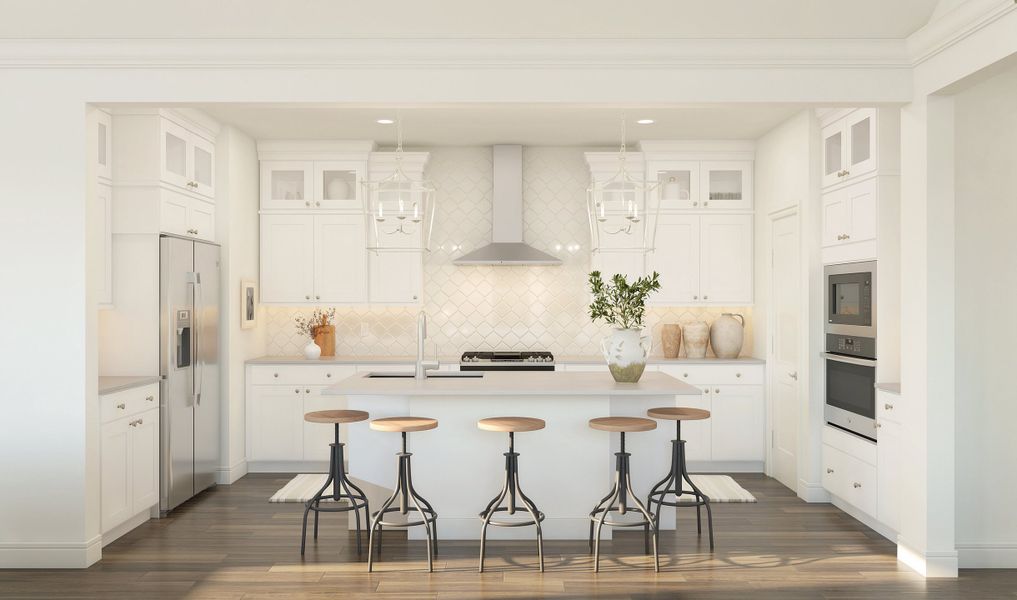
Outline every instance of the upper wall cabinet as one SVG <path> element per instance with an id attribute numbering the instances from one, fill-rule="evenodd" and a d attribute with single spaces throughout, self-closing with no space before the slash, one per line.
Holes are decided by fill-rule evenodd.
<path id="1" fill-rule="evenodd" d="M 94 113 L 95 141 L 94 154 L 95 174 L 101 181 L 110 182 L 112 178 L 112 116 L 104 110 L 96 109 Z"/>
<path id="2" fill-rule="evenodd" d="M 823 127 L 822 132 L 823 167 L 822 182 L 825 187 L 848 181 L 873 172 L 877 166 L 878 149 L 877 140 L 877 113 L 875 109 L 866 108 L 854 110 Z"/>
<path id="3" fill-rule="evenodd" d="M 678 142 L 655 141 L 640 143 L 643 151 L 640 155 L 645 161 L 647 180 L 658 184 L 650 198 L 654 204 L 659 200 L 661 211 L 676 211 L 751 210 L 753 205 L 753 168 L 754 150 L 751 142 L 733 141 L 684 141 Z"/>
<path id="4" fill-rule="evenodd" d="M 197 193 L 207 198 L 214 199 L 214 143 L 202 135 L 183 126 L 178 122 L 164 117 L 160 123 L 162 180 L 185 190 Z"/>
<path id="5" fill-rule="evenodd" d="M 370 154 L 374 146 L 373 142 L 349 141 L 265 141 L 257 144 L 261 167 L 260 206 L 262 211 L 284 211 L 329 210 L 345 212 L 362 210 L 362 186 Z"/>

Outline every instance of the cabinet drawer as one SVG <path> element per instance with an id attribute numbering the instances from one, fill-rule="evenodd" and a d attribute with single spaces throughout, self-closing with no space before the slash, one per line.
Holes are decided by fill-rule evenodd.
<path id="1" fill-rule="evenodd" d="M 144 411 L 159 407 L 159 384 L 155 383 L 149 385 L 117 392 L 100 396 L 101 412 L 101 423 L 107 423 L 123 417 L 135 415 Z"/>
<path id="2" fill-rule="evenodd" d="M 878 423 L 889 422 L 899 425 L 901 424 L 899 401 L 901 395 L 881 390 L 877 390 L 876 395 L 876 417 Z"/>
<path id="3" fill-rule="evenodd" d="M 822 436 L 822 443 L 838 450 L 847 455 L 873 466 L 877 465 L 877 449 L 875 443 L 861 438 L 826 424 L 823 429 Z"/>
<path id="4" fill-rule="evenodd" d="M 353 365 L 339 364 L 327 365 L 259 365 L 250 367 L 251 383 L 255 385 L 329 385 L 355 374 L 357 368 Z"/>
<path id="5" fill-rule="evenodd" d="M 877 513 L 877 471 L 875 466 L 867 463 L 832 446 L 823 444 L 823 485 L 829 492 L 868 514 L 875 517 Z"/>
<path id="6" fill-rule="evenodd" d="M 762 385 L 764 381 L 764 375 L 763 366 L 758 364 L 746 365 L 660 364 L 660 371 L 694 385 Z"/>

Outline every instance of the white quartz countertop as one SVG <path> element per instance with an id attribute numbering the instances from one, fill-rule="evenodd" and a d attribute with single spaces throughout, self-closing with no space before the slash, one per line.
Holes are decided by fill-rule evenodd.
<path id="1" fill-rule="evenodd" d="M 157 376 L 100 376 L 98 379 L 98 391 L 99 395 L 104 395 L 126 390 L 158 382 L 161 378 Z"/>
<path id="2" fill-rule="evenodd" d="M 326 389 L 323 394 L 330 395 L 411 396 L 640 396 L 701 395 L 699 389 L 669 375 L 658 372 L 645 372 L 638 383 L 616 383 L 608 373 L 546 371 L 542 372 L 517 372 L 489 371 L 482 377 L 436 377 L 420 380 L 413 378 L 368 378 L 366 373 L 349 377 Z"/>
<path id="3" fill-rule="evenodd" d="M 291 364 L 310 365 L 351 364 L 413 364 L 416 357 L 407 355 L 397 356 L 382 356 L 342 355 L 344 356 L 324 357 L 312 360 L 299 356 L 266 356 L 248 360 L 245 364 L 256 365 L 287 365 Z M 651 357 L 647 360 L 647 364 L 708 365 L 760 365 L 765 364 L 764 360 L 751 357 L 742 357 L 734 359 L 705 358 L 701 359 Z M 603 364 L 604 360 L 602 356 L 588 355 L 566 355 L 554 357 L 557 364 Z M 439 357 L 441 364 L 460 364 L 460 355 Z"/>

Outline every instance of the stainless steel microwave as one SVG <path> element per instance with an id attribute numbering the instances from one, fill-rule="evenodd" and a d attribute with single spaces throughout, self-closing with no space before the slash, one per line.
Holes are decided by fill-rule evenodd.
<path id="1" fill-rule="evenodd" d="M 876 338 L 876 261 L 828 265 L 825 269 L 825 277 L 826 333 L 867 338 Z"/>

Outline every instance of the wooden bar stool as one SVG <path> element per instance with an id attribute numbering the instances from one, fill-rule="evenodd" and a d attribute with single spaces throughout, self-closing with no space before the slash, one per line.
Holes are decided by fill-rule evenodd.
<path id="1" fill-rule="evenodd" d="M 714 548 L 714 538 L 710 500 L 692 481 L 687 470 L 685 448 L 686 441 L 681 438 L 681 422 L 708 419 L 711 415 L 710 411 L 696 408 L 676 407 L 660 407 L 647 410 L 647 416 L 657 419 L 676 421 L 676 439 L 672 440 L 672 459 L 669 473 L 652 488 L 648 496 L 647 504 L 651 510 L 656 503 L 655 515 L 658 522 L 662 506 L 678 507 L 695 505 L 697 509 L 697 532 L 701 536 L 701 509 L 704 505 L 707 511 L 710 546 L 711 552 Z M 682 502 L 680 497 L 691 495 L 695 498 L 694 502 Z M 669 494 L 675 497 L 673 502 L 664 500 Z M 691 491 L 684 490 L 683 481 L 691 487 Z"/>
<path id="2" fill-rule="evenodd" d="M 370 424 L 371 428 L 378 431 L 401 433 L 402 443 L 401 452 L 397 454 L 398 460 L 398 474 L 395 490 L 378 512 L 374 513 L 369 540 L 368 559 L 368 572 L 373 571 L 373 551 L 376 528 L 378 532 L 378 553 L 380 558 L 382 526 L 405 528 L 423 525 L 427 533 L 428 567 L 429 572 L 433 572 L 433 559 L 437 552 L 437 531 L 436 526 L 437 514 L 429 503 L 417 493 L 413 486 L 411 472 L 411 454 L 407 450 L 407 433 L 435 429 L 439 423 L 436 419 L 430 418 L 406 416 L 375 419 Z M 383 520 L 386 513 L 397 512 L 404 516 L 411 510 L 410 503 L 422 520 L 403 523 L 387 522 Z M 393 505 L 398 499 L 398 507 Z"/>
<path id="3" fill-rule="evenodd" d="M 596 506 L 590 514 L 590 541 L 591 549 L 594 553 L 594 571 L 599 573 L 599 553 L 600 533 L 603 525 L 615 527 L 643 527 L 645 550 L 649 554 L 649 539 L 652 534 L 652 546 L 655 572 L 659 572 L 658 539 L 658 531 L 655 519 L 632 490 L 629 460 L 631 455 L 625 451 L 625 433 L 649 431 L 657 428 L 656 422 L 650 419 L 639 417 L 602 417 L 589 420 L 589 426 L 597 430 L 620 433 L 620 451 L 616 453 L 616 472 L 614 485 L 609 493 Z M 613 521 L 606 518 L 609 512 L 616 512 L 624 516 L 632 507 L 644 516 L 644 521 Z M 629 506 L 630 501 L 634 506 Z"/>
<path id="4" fill-rule="evenodd" d="M 505 453 L 505 478 L 502 490 L 479 515 L 483 521 L 481 536 L 479 572 L 484 572 L 486 534 L 488 526 L 509 527 L 535 526 L 536 530 L 540 573 L 544 571 L 544 567 L 541 522 L 544 518 L 544 514 L 538 510 L 533 501 L 522 492 L 519 482 L 518 465 L 519 454 L 514 449 L 514 433 L 542 430 L 546 423 L 541 419 L 525 417 L 496 417 L 481 419 L 478 423 L 478 428 L 486 431 L 509 432 L 509 451 Z M 511 520 L 493 520 L 494 515 L 499 512 L 506 512 L 513 516 L 517 510 L 517 505 L 520 501 L 532 520 L 515 521 Z M 507 499 L 508 505 L 503 507 L 501 503 Z"/>
<path id="5" fill-rule="evenodd" d="M 356 410 L 328 410 L 305 413 L 304 420 L 311 423 L 334 424 L 335 440 L 331 445 L 329 473 L 325 483 L 312 498 L 305 502 L 301 541 L 301 556 L 305 553 L 306 534 L 308 513 L 313 510 L 315 514 L 313 534 L 315 541 L 318 537 L 319 512 L 355 512 L 358 555 L 361 551 L 361 542 L 360 509 L 364 508 L 364 524 L 368 525 L 370 513 L 366 494 L 348 478 L 345 468 L 344 457 L 344 445 L 339 438 L 339 425 L 345 423 L 352 423 L 366 420 L 370 417 L 367 412 Z M 323 507 L 320 503 L 325 498 L 332 500 L 336 504 Z M 345 506 L 338 504 L 343 499 L 349 500 L 349 505 Z M 324 494 L 330 485 L 332 489 L 331 494 Z"/>

